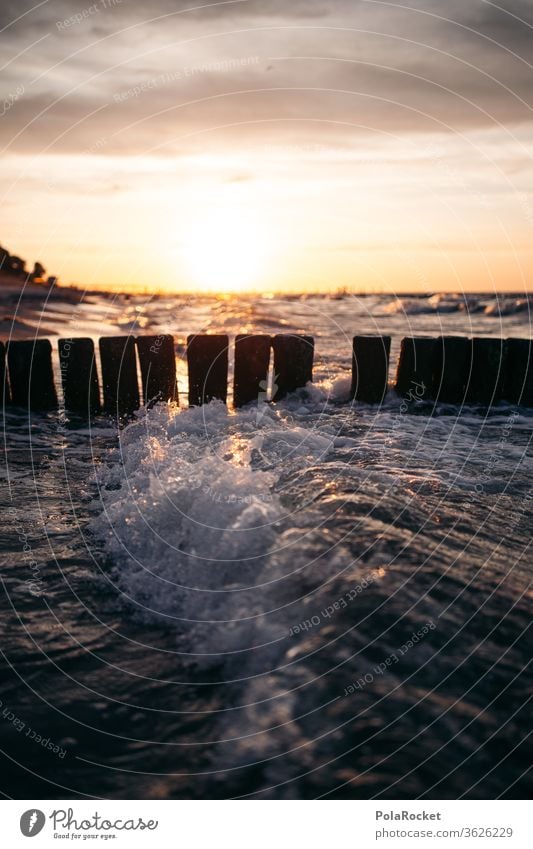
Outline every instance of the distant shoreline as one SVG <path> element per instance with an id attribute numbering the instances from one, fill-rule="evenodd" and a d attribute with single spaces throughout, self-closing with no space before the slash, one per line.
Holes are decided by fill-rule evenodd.
<path id="1" fill-rule="evenodd" d="M 227 299 L 236 298 L 247 300 L 254 299 L 268 300 L 272 298 L 291 300 L 298 300 L 312 298 L 336 299 L 363 298 L 379 298 L 427 300 L 435 296 L 452 297 L 460 297 L 466 300 L 474 298 L 533 298 L 533 291 L 498 291 L 480 290 L 466 292 L 448 291 L 423 292 L 351 291 L 274 291 L 270 292 L 238 291 L 223 292 L 219 291 L 159 290 L 151 291 L 147 288 L 115 289 L 102 287 L 88 288 L 73 284 L 58 284 L 51 286 L 36 283 L 6 274 L 0 274 L 0 304 L 7 299 L 11 303 L 19 299 L 59 299 L 69 301 L 78 301 L 80 297 L 93 296 L 114 298 L 119 296 L 161 298 Z"/>

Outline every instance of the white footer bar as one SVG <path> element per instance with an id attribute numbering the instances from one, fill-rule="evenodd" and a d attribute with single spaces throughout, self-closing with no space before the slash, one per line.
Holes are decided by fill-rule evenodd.
<path id="1" fill-rule="evenodd" d="M 533 845 L 533 827 L 530 820 L 531 803 L 526 801 L 442 801 L 420 802 L 312 801 L 84 801 L 3 801 L 0 811 L 2 825 L 1 842 L 5 847 L 31 846 L 35 848 L 76 844 L 87 846 L 145 847 L 199 849 L 330 849 L 365 849 L 369 847 L 423 849 L 442 847 L 498 847 L 502 849 L 531 849 Z"/>

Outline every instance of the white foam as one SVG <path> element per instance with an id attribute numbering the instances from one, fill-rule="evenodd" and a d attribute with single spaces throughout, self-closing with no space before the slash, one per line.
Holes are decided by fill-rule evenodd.
<path id="1" fill-rule="evenodd" d="M 119 444 L 99 470 L 100 510 L 90 525 L 113 565 L 110 573 L 124 600 L 141 616 L 174 628 L 189 652 L 207 657 L 280 640 L 288 625 L 279 611 L 306 593 L 306 581 L 321 581 L 357 562 L 357 550 L 334 543 L 336 530 L 348 501 L 351 510 L 377 503 L 385 493 L 432 493 L 446 498 L 450 490 L 474 493 L 481 482 L 483 494 L 507 492 L 509 465 L 515 465 L 523 479 L 533 462 L 523 463 L 523 446 L 506 437 L 500 460 L 492 460 L 492 453 L 505 433 L 507 418 L 504 412 L 487 423 L 474 415 L 430 417 L 401 414 L 401 401 L 392 392 L 379 413 L 325 405 L 324 394 L 317 390 L 313 398 L 294 395 L 281 404 L 247 408 L 232 414 L 221 402 L 184 410 L 162 404 L 140 414 L 137 420 L 122 432 Z M 366 518 L 365 539 L 379 536 L 388 517 Z M 320 498 L 336 506 L 333 527 L 325 531 Z M 516 429 L 528 421 L 520 416 L 514 421 Z M 347 422 L 352 429 L 347 435 L 338 429 Z M 479 441 L 481 427 L 488 442 Z"/>

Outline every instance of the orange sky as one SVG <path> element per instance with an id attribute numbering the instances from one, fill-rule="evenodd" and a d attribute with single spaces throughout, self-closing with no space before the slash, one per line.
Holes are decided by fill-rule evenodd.
<path id="1" fill-rule="evenodd" d="M 501 9 L 477 0 L 468 5 L 420 0 L 409 9 L 395 2 L 284 2 L 246 0 L 205 6 L 193 12 L 186 3 L 101 2 L 96 4 L 49 2 L 24 15 L 24 4 L 7 3 L 0 14 L 7 51 L 3 76 L 3 114 L 0 123 L 0 243 L 31 262 L 38 259 L 64 283 L 104 287 L 234 291 L 323 290 L 345 287 L 357 291 L 530 290 L 533 277 L 533 205 L 531 93 L 532 70 L 527 60 L 531 26 L 522 0 Z"/>

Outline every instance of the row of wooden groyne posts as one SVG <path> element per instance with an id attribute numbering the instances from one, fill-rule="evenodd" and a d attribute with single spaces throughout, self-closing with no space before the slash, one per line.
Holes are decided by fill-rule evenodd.
<path id="1" fill-rule="evenodd" d="M 413 399 L 457 404 L 468 403 L 491 405 L 501 400 L 533 407 L 533 383 L 532 342 L 528 339 L 467 338 L 456 336 L 435 337 L 407 337 L 402 340 L 394 386 L 399 395 Z M 101 397 L 94 342 L 88 338 L 58 339 L 59 366 L 65 411 L 86 418 L 102 412 L 121 418 L 131 415 L 142 403 L 149 404 L 156 401 L 178 401 L 175 342 L 172 335 L 103 337 L 99 340 L 100 372 L 103 392 Z M 272 352 L 272 400 L 277 401 L 313 380 L 314 337 L 280 333 L 276 335 L 239 335 L 235 338 L 233 400 L 235 408 L 265 398 Z M 55 385 L 51 343 L 47 338 L 0 343 L 0 372 L 3 376 L 3 404 L 29 410 L 53 410 L 58 408 L 58 397 Z M 187 345 L 189 405 L 196 406 L 218 398 L 226 403 L 228 389 L 229 339 L 227 335 L 202 335 L 188 336 Z M 387 393 L 389 377 L 390 336 L 367 336 L 353 337 L 351 398 L 365 403 L 379 404 Z"/>

